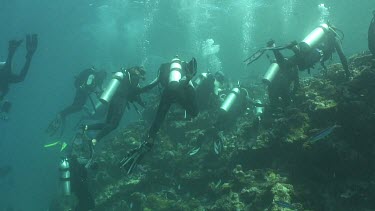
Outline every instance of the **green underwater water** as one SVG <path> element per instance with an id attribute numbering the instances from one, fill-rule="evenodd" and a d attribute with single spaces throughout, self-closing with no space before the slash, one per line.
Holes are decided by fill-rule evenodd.
<path id="1" fill-rule="evenodd" d="M 96 172 L 90 172 L 90 185 L 99 210 L 337 210 L 375 210 L 373 187 L 373 145 L 374 101 L 372 80 L 374 63 L 365 56 L 356 54 L 367 50 L 367 31 L 374 5 L 372 0 L 323 0 L 319 1 L 311 0 L 144 0 L 134 1 L 118 0 L 46 1 L 4 0 L 0 6 L 0 19 L 2 35 L 0 40 L 1 60 L 6 59 L 7 40 L 32 32 L 39 33 L 40 45 L 26 81 L 22 84 L 11 88 L 10 98 L 14 103 L 14 113 L 9 124 L 0 124 L 1 164 L 12 164 L 14 173 L 0 184 L 1 191 L 0 209 L 13 207 L 17 210 L 45 210 L 57 195 L 59 188 L 57 165 L 61 154 L 57 151 L 43 149 L 43 144 L 53 142 L 44 136 L 44 128 L 62 106 L 71 101 L 72 89 L 72 78 L 82 69 L 92 65 L 115 71 L 122 66 L 144 65 L 147 72 L 145 84 L 153 79 L 160 64 L 169 61 L 175 54 L 186 60 L 196 56 L 198 63 L 198 72 L 221 70 L 232 80 L 240 80 L 252 88 L 253 98 L 263 98 L 265 90 L 260 81 L 270 61 L 264 56 L 251 66 L 244 65 L 243 60 L 265 44 L 271 37 L 279 44 L 286 44 L 293 40 L 301 40 L 323 20 L 328 20 L 344 32 L 343 49 L 348 58 L 355 55 L 350 64 L 356 75 L 351 84 L 343 82 L 337 55 L 333 56 L 329 70 L 333 73 L 325 78 L 318 77 L 304 81 L 296 106 L 277 117 L 269 118 L 258 132 L 254 132 L 254 115 L 250 112 L 237 120 L 224 132 L 225 140 L 223 153 L 218 157 L 213 153 L 212 143 L 208 143 L 196 156 L 189 156 L 188 152 L 201 131 L 212 123 L 216 113 L 202 113 L 195 122 L 175 122 L 172 117 L 167 120 L 158 136 L 158 143 L 153 151 L 142 163 L 143 169 L 130 176 L 119 170 L 116 161 L 121 159 L 127 151 L 138 144 L 151 123 L 138 121 L 139 117 L 133 113 L 124 116 L 124 122 L 114 134 L 103 142 L 98 157 L 100 169 Z M 304 142 L 314 134 L 336 124 L 341 126 L 324 139 L 310 145 Z M 157 98 L 151 94 L 148 98 L 150 105 L 157 105 Z M 15 66 L 19 69 L 23 61 L 23 55 L 18 55 Z M 324 12 L 317 6 L 323 3 L 328 10 Z M 312 75 L 320 73 L 317 66 Z"/>

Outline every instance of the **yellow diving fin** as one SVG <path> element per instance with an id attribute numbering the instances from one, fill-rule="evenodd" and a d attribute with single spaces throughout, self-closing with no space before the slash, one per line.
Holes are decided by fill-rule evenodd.
<path id="1" fill-rule="evenodd" d="M 61 141 L 56 141 L 56 142 L 48 144 L 45 144 L 44 147 L 46 148 L 54 146 L 59 144 L 60 142 Z"/>
<path id="2" fill-rule="evenodd" d="M 61 146 L 60 152 L 61 152 L 67 147 L 67 143 L 65 142 L 63 142 Z"/>

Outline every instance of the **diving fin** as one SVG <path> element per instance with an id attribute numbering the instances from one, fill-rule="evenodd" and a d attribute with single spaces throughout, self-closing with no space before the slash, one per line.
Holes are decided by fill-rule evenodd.
<path id="1" fill-rule="evenodd" d="M 56 142 L 48 144 L 45 144 L 44 147 L 46 148 L 54 146 L 60 143 L 60 141 L 56 141 Z"/>

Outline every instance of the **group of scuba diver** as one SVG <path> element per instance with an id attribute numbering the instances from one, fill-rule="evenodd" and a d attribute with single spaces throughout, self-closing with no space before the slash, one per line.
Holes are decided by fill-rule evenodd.
<path id="1" fill-rule="evenodd" d="M 70 115 L 77 112 L 87 112 L 89 117 L 100 114 L 106 119 L 102 122 L 93 124 L 81 124 L 72 140 L 73 143 L 80 139 L 90 150 L 86 157 L 72 153 L 76 144 L 70 143 L 66 154 L 59 164 L 64 195 L 70 196 L 73 192 L 78 201 L 73 210 L 84 211 L 94 209 L 95 205 L 93 198 L 89 190 L 87 179 L 87 170 L 94 167 L 95 151 L 96 145 L 105 137 L 118 127 L 125 111 L 132 105 L 139 112 L 137 105 L 145 109 L 146 105 L 140 96 L 159 85 L 160 91 L 160 99 L 155 116 L 147 133 L 137 148 L 129 150 L 119 164 L 129 175 L 148 152 L 154 147 L 157 135 L 172 105 L 178 103 L 185 111 L 184 119 L 188 121 L 194 118 L 202 111 L 213 108 L 217 111 L 214 125 L 206 127 L 196 146 L 188 154 L 192 156 L 199 152 L 201 145 L 209 139 L 213 141 L 213 149 L 216 154 L 220 154 L 223 148 L 223 132 L 225 128 L 252 107 L 259 122 L 266 103 L 251 98 L 247 89 L 239 83 L 231 83 L 222 71 L 198 73 L 197 60 L 193 57 L 188 63 L 176 56 L 171 61 L 160 65 L 157 76 L 152 82 L 145 86 L 141 87 L 140 82 L 145 80 L 146 71 L 142 67 L 138 66 L 123 68 L 113 74 L 109 82 L 105 86 L 106 71 L 89 68 L 82 71 L 75 79 L 74 85 L 76 93 L 72 104 L 60 111 L 49 125 L 46 131 L 49 135 L 61 137 L 64 133 L 66 118 Z M 267 51 L 272 51 L 275 58 L 271 63 L 263 78 L 263 82 L 267 86 L 269 102 L 267 106 L 271 108 L 284 108 L 292 103 L 293 94 L 299 90 L 299 71 L 310 70 L 316 64 L 320 63 L 324 71 L 328 71 L 324 62 L 331 58 L 334 52 L 338 53 L 347 81 L 352 77 L 341 44 L 344 35 L 340 30 L 330 24 L 321 24 L 300 42 L 294 41 L 287 45 L 278 47 L 272 39 L 265 46 L 243 62 L 249 65 L 258 59 Z M 31 60 L 38 43 L 37 34 L 26 36 L 26 61 L 19 75 L 13 73 L 11 63 L 16 50 L 21 45 L 22 41 L 14 40 L 9 41 L 7 62 L 0 62 L 0 117 L 6 119 L 12 104 L 4 98 L 8 92 L 10 84 L 17 83 L 24 80 L 30 66 Z M 371 53 L 375 55 L 375 12 L 368 31 L 368 46 Z M 87 111 L 85 106 L 88 100 L 92 106 L 94 111 Z M 294 54 L 289 57 L 283 56 L 282 51 L 290 51 Z M 94 136 L 88 134 L 89 131 L 96 131 Z M 92 93 L 96 98 L 97 104 L 92 97 Z M 104 107 L 106 112 L 100 112 Z"/>

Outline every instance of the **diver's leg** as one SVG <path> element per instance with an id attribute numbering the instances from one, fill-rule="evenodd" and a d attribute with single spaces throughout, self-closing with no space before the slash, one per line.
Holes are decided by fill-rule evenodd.
<path id="1" fill-rule="evenodd" d="M 154 141 L 155 137 L 161 126 L 169 109 L 171 105 L 171 101 L 169 98 L 168 94 L 164 89 L 164 91 L 161 98 L 156 115 L 148 134 L 148 137 L 151 138 L 151 141 Z"/>
<path id="2" fill-rule="evenodd" d="M 199 112 L 197 99 L 195 90 L 194 89 L 192 86 L 187 86 L 184 94 L 179 102 L 189 115 L 190 116 L 192 117 L 196 117 L 197 116 Z"/>
<path id="3" fill-rule="evenodd" d="M 32 57 L 37 47 L 38 42 L 36 33 L 32 35 L 27 35 L 26 40 L 26 45 L 27 51 L 26 60 L 24 65 L 19 75 L 11 74 L 10 81 L 12 83 L 18 83 L 24 81 L 25 78 L 27 74 L 31 63 Z"/>
<path id="4" fill-rule="evenodd" d="M 111 103 L 109 107 L 108 113 L 105 124 L 103 124 L 102 128 L 99 132 L 95 137 L 96 141 L 98 141 L 100 140 L 111 132 L 117 128 L 122 118 L 123 114 L 125 111 L 125 107 L 126 103 L 124 102 L 114 102 L 116 103 Z"/>
<path id="5" fill-rule="evenodd" d="M 72 105 L 69 106 L 63 110 L 59 113 L 64 120 L 66 116 L 79 111 L 83 108 L 88 98 L 88 93 L 80 89 L 77 89 L 76 92 L 76 94 L 73 102 Z"/>
<path id="6" fill-rule="evenodd" d="M 17 48 L 19 47 L 22 42 L 22 40 L 11 40 L 9 41 L 8 50 L 8 54 L 5 66 L 3 71 L 7 72 L 9 74 L 11 73 L 12 69 L 11 67 L 13 58 Z"/>
<path id="7" fill-rule="evenodd" d="M 344 70 L 345 70 L 345 74 L 348 79 L 350 77 L 350 73 L 348 64 L 346 56 L 345 56 L 342 48 L 341 43 L 336 37 L 335 40 L 335 48 L 338 54 Z"/>

